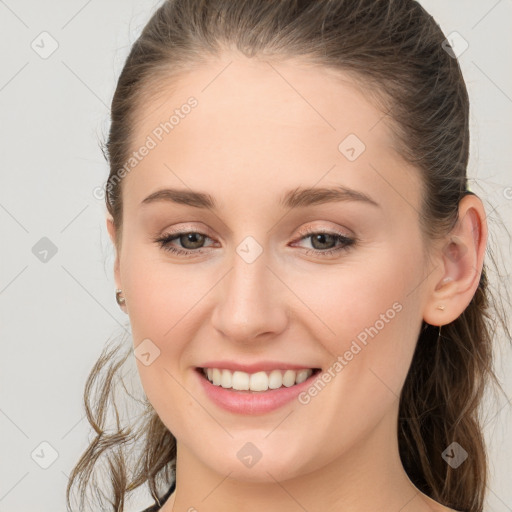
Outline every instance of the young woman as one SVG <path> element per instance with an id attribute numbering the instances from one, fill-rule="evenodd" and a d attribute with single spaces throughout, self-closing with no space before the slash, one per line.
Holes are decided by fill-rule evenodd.
<path id="1" fill-rule="evenodd" d="M 493 334 L 484 258 L 488 234 L 483 202 L 467 188 L 469 100 L 460 68 L 437 23 L 413 0 L 270 0 L 168 0 L 156 11 L 127 57 L 112 103 L 112 124 L 106 148 L 111 170 L 106 186 L 107 227 L 116 250 L 115 273 L 117 302 L 129 317 L 132 339 L 101 355 L 85 389 L 88 417 L 98 434 L 72 473 L 67 493 L 79 481 L 83 503 L 89 483 L 105 510 L 124 511 L 129 492 L 147 483 L 156 504 L 147 510 L 219 512 L 366 511 L 483 511 L 488 468 L 478 408 L 491 368 Z M 134 357 L 144 392 L 142 415 L 121 419 L 115 398 L 122 384 L 123 366 Z M 108 477 L 91 478 L 103 458 L 108 462 Z M 112 428 L 106 426 L 110 407 L 117 418 Z"/>

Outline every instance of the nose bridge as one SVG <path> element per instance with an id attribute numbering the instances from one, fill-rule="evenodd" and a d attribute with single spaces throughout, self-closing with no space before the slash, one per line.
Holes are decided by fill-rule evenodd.
<path id="1" fill-rule="evenodd" d="M 221 289 L 213 317 L 214 326 L 226 336 L 235 340 L 250 340 L 264 333 L 275 333 L 282 329 L 286 323 L 286 313 L 281 302 L 283 286 L 270 269 L 269 251 L 252 236 L 247 236 L 234 249 L 230 264 L 230 270 L 222 281 Z"/>
<path id="2" fill-rule="evenodd" d="M 257 249 L 255 248 L 254 243 L 243 241 L 236 249 L 232 259 L 232 270 L 228 278 L 230 295 L 245 303 L 256 302 L 265 298 L 265 288 L 268 292 L 269 282 L 269 275 L 267 251 L 261 250 L 260 254 L 256 253 Z"/>

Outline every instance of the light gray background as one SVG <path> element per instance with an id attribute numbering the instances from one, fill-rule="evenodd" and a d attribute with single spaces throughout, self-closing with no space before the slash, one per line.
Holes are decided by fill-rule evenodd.
<path id="1" fill-rule="evenodd" d="M 109 171 L 97 143 L 106 136 L 109 124 L 108 111 L 117 78 L 132 43 L 160 2 L 153 0 L 71 0 L 65 1 L 0 0 L 0 66 L 1 154 L 0 223 L 1 228 L 0 295 L 1 368 L 0 397 L 0 512 L 36 512 L 65 510 L 64 493 L 69 472 L 88 443 L 89 431 L 82 404 L 83 385 L 106 340 L 119 333 L 128 320 L 115 303 L 112 272 L 113 254 L 105 227 L 104 202 L 93 197 L 93 190 L 104 183 Z M 438 21 L 446 34 L 457 31 L 469 44 L 469 48 L 459 57 L 471 96 L 472 138 L 470 173 L 473 190 L 485 197 L 491 223 L 497 213 L 510 226 L 512 196 L 511 153 L 512 74 L 510 66 L 512 35 L 512 0 L 423 0 L 424 5 Z M 512 511 L 512 450 L 511 404 L 503 399 L 491 403 L 485 434 L 490 451 L 491 477 L 487 511 Z M 497 370 L 509 398 L 512 394 L 510 351 L 502 347 L 497 354 Z M 42 237 L 50 238 L 58 252 L 43 263 L 31 250 Z M 47 50 L 51 41 L 40 33 L 46 30 L 58 44 L 57 50 L 45 60 L 31 47 L 44 37 Z M 46 470 L 40 467 L 31 456 L 43 463 L 52 451 L 40 443 L 48 442 L 59 456 Z M 132 504 L 132 510 L 139 510 L 152 502 L 142 493 Z M 510 268 L 510 246 L 503 235 L 497 238 Z"/>

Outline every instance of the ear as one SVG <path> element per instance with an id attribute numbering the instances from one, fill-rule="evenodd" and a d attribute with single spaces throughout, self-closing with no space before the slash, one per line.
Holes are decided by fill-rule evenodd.
<path id="1" fill-rule="evenodd" d="M 432 325 L 444 325 L 451 322 L 461 315 L 471 301 L 477 289 L 482 271 L 488 233 L 485 211 L 481 200 L 475 195 L 471 193 L 463 197 L 459 204 L 458 221 L 453 229 L 444 240 L 438 251 L 437 257 L 441 271 L 436 273 L 430 284 L 431 288 L 423 314 L 424 321 Z"/>
<path id="2" fill-rule="evenodd" d="M 117 243 L 116 229 L 113 220 L 112 216 L 107 216 L 106 221 L 107 230 L 110 238 L 115 250 L 114 275 L 116 285 L 116 289 L 122 289 L 122 285 L 120 271 L 120 258 Z M 121 309 L 126 313 L 126 306 L 122 304 Z"/>

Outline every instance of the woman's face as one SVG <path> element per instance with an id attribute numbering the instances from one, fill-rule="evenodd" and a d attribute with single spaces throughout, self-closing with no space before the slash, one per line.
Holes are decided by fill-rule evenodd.
<path id="1" fill-rule="evenodd" d="M 269 64 L 234 56 L 198 68 L 154 97 L 141 109 L 132 148 L 137 162 L 123 178 L 123 228 L 116 279 L 125 296 L 141 380 L 150 403 L 178 441 L 178 452 L 187 455 L 190 464 L 246 481 L 275 481 L 305 474 L 351 453 L 363 442 L 376 458 L 395 447 L 398 398 L 408 371 L 423 318 L 428 283 L 440 276 L 428 268 L 419 223 L 421 189 L 419 173 L 403 162 L 393 148 L 392 133 L 383 114 L 345 77 L 294 63 Z M 291 387 L 267 391 L 235 391 L 208 383 L 197 369 L 215 365 L 219 370 L 252 365 L 236 377 L 242 386 L 255 373 L 287 368 L 322 369 L 300 385 L 300 395 Z M 208 205 L 194 193 L 207 194 L 215 204 Z M 232 373 L 218 372 L 226 386 Z M 213 398 L 212 391 L 223 391 L 221 399 Z M 175 189 L 146 199 L 165 189 Z"/>

